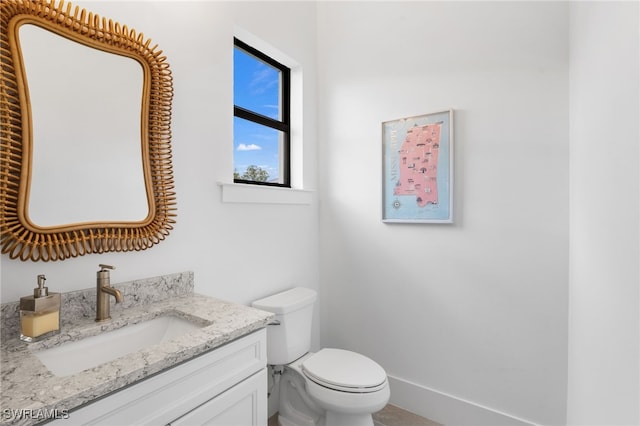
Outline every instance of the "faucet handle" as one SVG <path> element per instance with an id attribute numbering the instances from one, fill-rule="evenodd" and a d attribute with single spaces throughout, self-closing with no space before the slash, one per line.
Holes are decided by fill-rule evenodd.
<path id="1" fill-rule="evenodd" d="M 112 270 L 116 269 L 115 267 L 110 265 L 104 264 L 99 264 L 99 266 L 101 269 L 101 271 L 106 271 L 106 269 L 108 269 Z"/>

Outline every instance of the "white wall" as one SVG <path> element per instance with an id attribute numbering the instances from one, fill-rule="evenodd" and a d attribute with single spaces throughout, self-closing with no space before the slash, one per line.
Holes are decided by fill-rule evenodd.
<path id="1" fill-rule="evenodd" d="M 69 291 L 94 286 L 98 263 L 114 264 L 117 268 L 112 274 L 112 283 L 189 270 L 195 271 L 195 291 L 224 299 L 245 303 L 295 284 L 318 288 L 318 210 L 315 192 L 309 205 L 238 204 L 222 203 L 218 181 L 232 182 L 232 116 L 233 92 L 232 55 L 234 30 L 241 28 L 277 48 L 301 65 L 304 73 L 304 114 L 297 128 L 298 149 L 304 149 L 306 155 L 301 174 L 304 188 L 315 190 L 317 186 L 316 147 L 316 116 L 315 64 L 316 60 L 315 7 L 314 3 L 134 2 L 90 2 L 77 3 L 96 13 L 141 31 L 163 50 L 172 68 L 175 93 L 172 118 L 174 175 L 176 183 L 178 215 L 175 228 L 164 242 L 145 251 L 120 254 L 89 255 L 60 262 L 43 263 L 21 262 L 2 256 L 2 302 L 12 301 L 31 292 L 37 274 L 44 273 L 51 291 Z M 60 152 L 59 157 L 50 159 L 51 163 L 63 164 L 74 159 L 71 152 Z M 112 172 L 119 173 L 118 165 L 114 165 Z M 317 344 L 317 327 L 314 340 Z"/>
<path id="2" fill-rule="evenodd" d="M 362 352 L 379 362 L 393 379 L 391 401 L 445 424 L 516 424 L 519 418 L 545 424 L 565 423 L 567 358 L 568 206 L 568 7 L 567 3 L 477 2 L 322 2 L 318 7 L 320 122 L 319 147 L 321 167 L 321 339 L 324 345 L 343 347 Z M 381 223 L 381 121 L 448 109 L 455 109 L 455 225 L 402 225 Z M 443 411 L 443 399 L 458 407 Z"/>
<path id="3" fill-rule="evenodd" d="M 570 116 L 571 148 L 570 311 L 568 423 L 574 425 L 640 425 L 640 303 L 639 298 L 640 266 L 639 143 L 640 139 L 639 28 L 639 8 L 637 2 L 615 3 L 584 2 L 571 4 Z"/>

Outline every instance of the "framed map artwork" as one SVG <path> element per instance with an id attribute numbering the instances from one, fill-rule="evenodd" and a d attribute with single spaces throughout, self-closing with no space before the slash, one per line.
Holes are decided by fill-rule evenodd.
<path id="1" fill-rule="evenodd" d="M 382 220 L 386 222 L 425 223 L 453 223 L 452 199 L 453 167 L 453 110 L 447 110 L 434 113 L 389 121 L 382 123 L 383 152 L 382 156 L 383 166 Z"/>

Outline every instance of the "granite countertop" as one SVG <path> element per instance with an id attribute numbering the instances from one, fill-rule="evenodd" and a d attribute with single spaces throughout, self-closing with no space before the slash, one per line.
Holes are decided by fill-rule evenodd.
<path id="1" fill-rule="evenodd" d="M 133 300 L 128 306 L 118 309 L 119 305 L 112 305 L 111 321 L 96 323 L 90 312 L 62 319 L 61 333 L 45 340 L 29 344 L 19 340 L 18 336 L 3 332 L 1 351 L 1 389 L 0 424 L 34 424 L 49 417 L 37 419 L 38 415 L 49 410 L 71 410 L 105 395 L 262 328 L 272 319 L 273 314 L 245 306 L 195 294 L 188 289 L 163 300 L 141 300 L 139 282 L 132 285 L 112 285 L 118 289 L 129 289 L 123 292 L 126 299 Z M 171 315 L 184 318 L 204 327 L 179 337 L 121 357 L 115 360 L 70 376 L 58 377 L 53 374 L 37 359 L 33 352 L 148 320 L 165 315 Z M 78 309 L 90 311 L 90 289 L 83 293 L 67 299 L 83 299 L 86 305 Z M 11 410 L 24 410 L 28 413 L 21 419 Z M 5 304 L 3 308 L 5 312 L 15 309 Z M 7 321 L 3 321 L 3 328 L 7 327 Z M 63 293 L 63 310 L 65 305 Z"/>

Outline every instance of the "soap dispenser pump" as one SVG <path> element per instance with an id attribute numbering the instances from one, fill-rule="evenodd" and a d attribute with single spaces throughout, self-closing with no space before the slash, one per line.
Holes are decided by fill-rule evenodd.
<path id="1" fill-rule="evenodd" d="M 37 278 L 38 287 L 34 288 L 33 295 L 25 296 L 20 299 L 20 314 L 21 330 L 20 339 L 27 342 L 34 342 L 50 336 L 59 333 L 60 329 L 60 314 L 61 298 L 60 293 L 50 293 L 45 285 L 46 275 L 38 275 Z"/>

